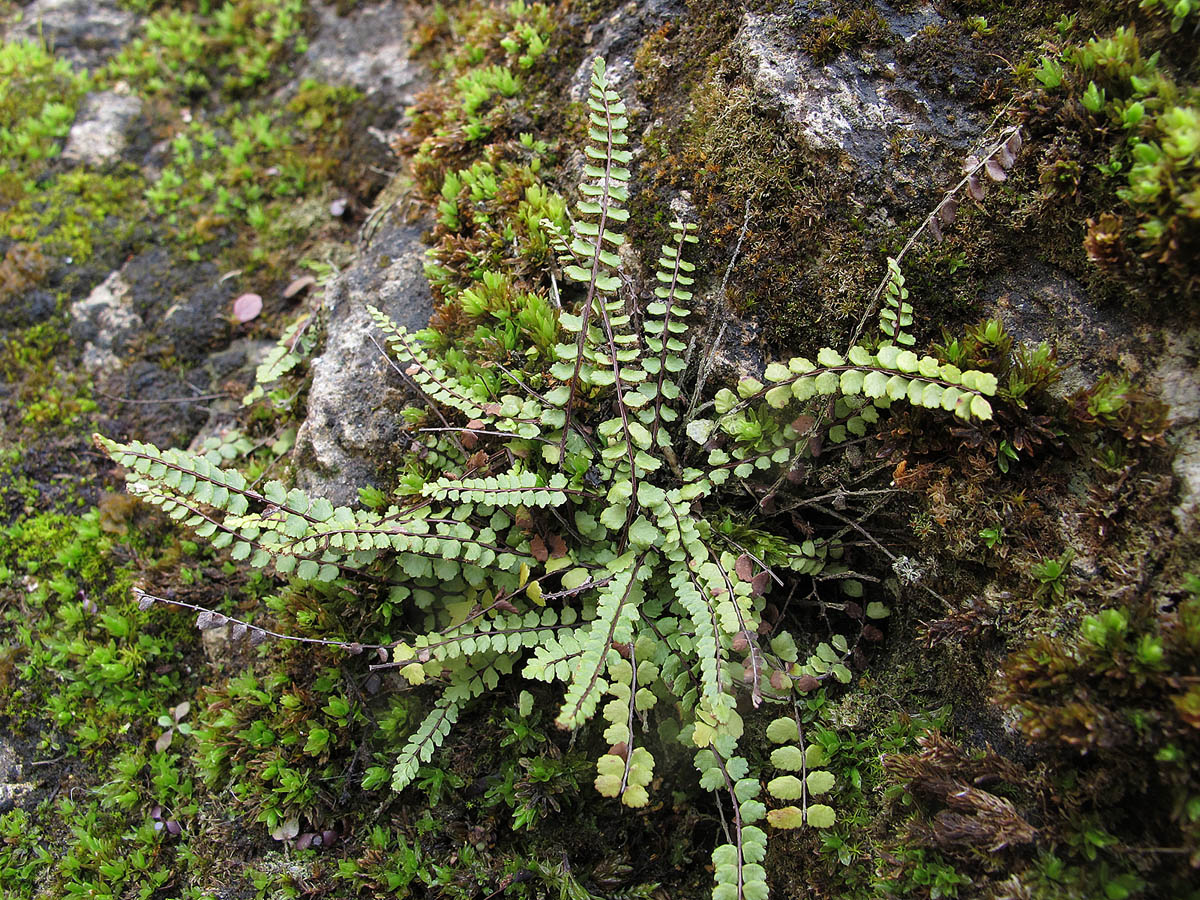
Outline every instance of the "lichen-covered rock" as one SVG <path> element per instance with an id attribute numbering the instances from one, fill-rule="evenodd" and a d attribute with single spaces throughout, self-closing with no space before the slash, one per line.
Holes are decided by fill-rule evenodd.
<path id="1" fill-rule="evenodd" d="M 1030 260 L 1024 265 L 998 276 L 985 286 L 980 299 L 982 308 L 1003 322 L 1007 331 L 1016 339 L 1034 347 L 1045 340 L 1055 347 L 1060 365 L 1064 367 L 1061 379 L 1049 389 L 1055 396 L 1066 397 L 1089 386 L 1104 372 L 1118 369 L 1124 356 L 1135 343 L 1134 328 L 1114 311 L 1098 309 L 1080 283 L 1065 273 L 1045 264 Z"/>
<path id="2" fill-rule="evenodd" d="M 6 813 L 34 791 L 35 785 L 25 780 L 21 758 L 14 747 L 6 739 L 4 734 L 0 732 L 0 814 Z"/>
<path id="3" fill-rule="evenodd" d="M 1193 329 L 1182 334 L 1171 334 L 1166 337 L 1165 351 L 1160 358 L 1156 373 L 1162 400 L 1168 405 L 1173 428 L 1172 435 L 1175 445 L 1173 468 L 1178 484 L 1178 504 L 1171 510 L 1177 525 L 1183 533 L 1195 532 L 1200 511 L 1200 331 Z"/>
<path id="4" fill-rule="evenodd" d="M 634 67 L 634 56 L 639 43 L 646 35 L 669 19 L 683 13 L 685 5 L 677 0 L 648 0 L 648 2 L 628 2 L 586 30 L 583 41 L 586 54 L 576 69 L 571 80 L 570 99 L 574 102 L 581 102 L 587 99 L 594 60 L 602 57 L 606 62 L 608 79 L 622 94 L 628 106 L 635 107 L 636 101 L 632 89 L 635 78 Z"/>
<path id="5" fill-rule="evenodd" d="M 977 138 L 988 121 L 952 96 L 932 92 L 896 63 L 895 54 L 888 50 L 841 53 L 823 66 L 799 48 L 787 26 L 788 17 L 747 11 L 733 45 L 764 104 L 775 106 L 789 123 L 798 128 L 813 149 L 843 153 L 857 164 L 864 179 L 874 180 L 890 170 L 890 176 L 910 181 L 916 173 L 907 173 L 891 159 L 891 142 L 894 136 L 936 138 L 940 149 L 951 148 L 965 152 L 971 141 Z M 887 23 L 901 39 L 911 39 L 913 22 L 906 18 Z M 913 161 L 913 168 L 928 169 L 928 157 Z M 928 19 L 917 17 L 927 25 L 937 17 L 930 11 Z"/>
<path id="6" fill-rule="evenodd" d="M 130 130 L 142 112 L 142 101 L 135 96 L 109 91 L 89 94 L 81 104 L 62 153 L 62 159 L 94 165 L 99 165 L 119 157 L 127 145 Z"/>
<path id="7" fill-rule="evenodd" d="M 423 270 L 424 254 L 420 225 L 386 223 L 357 262 L 328 287 L 325 296 L 328 338 L 322 355 L 313 361 L 307 416 L 298 434 L 295 456 L 303 489 L 342 505 L 356 501 L 358 487 L 386 482 L 408 448 L 401 440 L 399 411 L 411 396 L 382 352 L 383 342 L 366 306 L 375 305 L 409 330 L 424 327 L 432 311 L 430 289 Z"/>
<path id="8" fill-rule="evenodd" d="M 131 287 L 119 271 L 112 273 L 85 298 L 71 305 L 71 333 L 76 342 L 83 345 L 83 366 L 90 374 L 97 375 L 105 371 L 115 371 L 123 366 L 122 354 L 129 349 L 144 327 L 144 321 L 133 308 Z"/>

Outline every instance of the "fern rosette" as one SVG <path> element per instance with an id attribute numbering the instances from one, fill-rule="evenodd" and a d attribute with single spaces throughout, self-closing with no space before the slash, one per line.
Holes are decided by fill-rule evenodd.
<path id="1" fill-rule="evenodd" d="M 685 256 L 697 242 L 696 225 L 674 222 L 657 258 L 652 296 L 638 303 L 621 272 L 631 164 L 625 107 L 598 60 L 591 76 L 587 160 L 571 232 L 556 236 L 564 278 L 577 285 L 575 301 L 560 312 L 548 383 L 537 391 L 512 375 L 509 392 L 489 392 L 483 381 L 462 376 L 425 341 L 370 309 L 403 375 L 438 421 L 422 437 L 429 451 L 422 477 L 384 511 L 340 508 L 274 481 L 254 490 L 240 473 L 202 456 L 97 438 L 100 447 L 127 470 L 130 489 L 242 561 L 297 579 L 331 581 L 369 575 L 371 584 L 412 608 L 411 633 L 387 641 L 390 666 L 412 685 L 438 684 L 433 708 L 413 730 L 392 771 L 392 787 L 402 791 L 445 739 L 467 703 L 511 676 L 564 685 L 557 726 L 577 730 L 599 715 L 608 749 L 598 757 L 595 787 L 631 808 L 647 805 L 656 762 L 649 746 L 672 736 L 691 749 L 702 786 L 728 799 L 734 812 L 730 840 L 713 852 L 716 900 L 766 898 L 764 827 L 829 827 L 835 812 L 816 800 L 833 786 L 813 747 L 803 749 L 798 720 L 787 715 L 771 723 L 773 778 L 754 771 L 739 752 L 745 712 L 769 703 L 785 704 L 822 681 L 848 682 L 851 644 L 837 635 L 803 659 L 793 637 L 767 616 L 770 585 L 802 578 L 856 584 L 837 538 L 795 534 L 756 505 L 743 532 L 757 543 L 743 547 L 727 526 L 729 509 L 744 508 L 749 479 L 780 482 L 819 446 L 863 437 L 896 402 L 949 413 L 962 420 L 988 420 L 997 384 L 993 374 L 959 369 L 910 350 L 912 311 L 898 266 L 893 264 L 880 322 L 882 342 L 771 364 L 762 376 L 716 392 L 703 419 L 685 397 L 695 266 Z"/>

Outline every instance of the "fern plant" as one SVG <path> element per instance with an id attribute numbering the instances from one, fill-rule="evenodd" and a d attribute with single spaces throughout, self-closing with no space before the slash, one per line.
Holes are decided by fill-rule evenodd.
<path id="1" fill-rule="evenodd" d="M 782 481 L 799 462 L 864 433 L 895 402 L 943 410 L 965 420 L 990 418 L 996 377 L 946 364 L 909 350 L 912 311 L 898 266 L 893 264 L 877 341 L 770 364 L 761 380 L 748 376 L 697 411 L 688 408 L 683 393 L 695 266 L 687 258 L 697 226 L 676 221 L 657 258 L 653 299 L 637 304 L 621 274 L 630 159 L 625 108 L 598 61 L 591 75 L 588 158 L 571 232 L 558 235 L 564 277 L 579 286 L 577 302 L 557 316 L 562 335 L 548 373 L 521 378 L 508 372 L 510 392 L 489 392 L 484 381 L 454 375 L 420 339 L 371 309 L 402 371 L 433 413 L 420 470 L 402 480 L 397 502 L 385 510 L 353 510 L 270 481 L 260 492 L 218 461 L 135 442 L 96 441 L 128 472 L 128 488 L 240 560 L 298 579 L 329 581 L 365 574 L 411 608 L 418 631 L 386 643 L 385 662 L 411 684 L 437 683 L 439 698 L 409 738 L 390 772 L 394 789 L 403 790 L 446 737 L 468 702 L 512 675 L 564 685 L 557 726 L 577 730 L 599 714 L 608 750 L 597 761 L 596 789 L 630 807 L 646 806 L 656 764 L 646 729 L 691 748 L 702 786 L 728 799 L 733 813 L 727 840 L 713 854 L 716 900 L 766 898 L 764 821 L 781 828 L 830 826 L 835 812 L 815 799 L 834 784 L 815 747 L 804 748 L 799 718 L 785 705 L 826 680 L 849 682 L 851 643 L 838 634 L 803 658 L 792 635 L 764 619 L 770 587 L 783 571 L 840 585 L 855 597 L 863 592 L 836 537 L 796 536 L 755 505 L 760 524 L 731 535 L 726 512 L 743 504 L 750 481 Z M 745 709 L 785 703 L 784 713 L 767 728 L 776 775 L 765 783 L 739 751 Z"/>

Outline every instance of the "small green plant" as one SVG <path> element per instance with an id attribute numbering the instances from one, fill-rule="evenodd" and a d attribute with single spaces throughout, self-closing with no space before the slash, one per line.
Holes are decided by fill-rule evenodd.
<path id="1" fill-rule="evenodd" d="M 994 549 L 1000 545 L 1004 538 L 1004 533 L 1003 528 L 996 526 L 990 526 L 979 531 L 979 536 L 984 542 L 989 549 Z"/>
<path id="2" fill-rule="evenodd" d="M 1038 583 L 1035 589 L 1035 596 L 1039 598 L 1049 597 L 1057 601 L 1063 600 L 1066 595 L 1066 581 L 1069 569 L 1069 563 L 1074 557 L 1074 551 L 1069 548 L 1056 558 L 1045 559 L 1031 567 L 1030 571 L 1033 577 Z"/>
<path id="3" fill-rule="evenodd" d="M 1042 56 L 1040 67 L 1034 71 L 1035 78 L 1048 90 L 1052 90 L 1058 87 L 1063 83 L 1064 73 L 1061 64 L 1049 56 Z"/>
<path id="4" fill-rule="evenodd" d="M 979 15 L 967 16 L 965 23 L 966 27 L 974 37 L 985 37 L 995 33 L 995 26 L 990 25 L 986 17 Z"/>
<path id="5" fill-rule="evenodd" d="M 1141 0 L 1140 7 L 1146 10 L 1160 10 L 1171 15 L 1170 28 L 1171 32 L 1179 32 L 1187 18 L 1192 14 L 1200 10 L 1200 3 L 1195 0 Z"/>
<path id="6" fill-rule="evenodd" d="M 996 377 L 908 350 L 912 316 L 899 266 L 891 262 L 879 324 L 882 339 L 767 366 L 763 379 L 746 377 L 707 403 L 680 385 L 689 372 L 686 357 L 695 266 L 684 255 L 697 242 L 694 225 L 671 224 L 671 240 L 660 247 L 653 300 L 635 311 L 619 271 L 631 163 L 625 105 L 609 86 L 602 60 L 591 75 L 589 144 L 580 199 L 569 235 L 546 223 L 562 255 L 562 276 L 580 287 L 575 311 L 557 314 L 561 340 L 543 351 L 553 360 L 548 370 L 505 382 L 455 374 L 420 338 L 372 310 L 402 371 L 435 412 L 437 425 L 426 428 L 424 464 L 402 479 L 399 502 L 379 511 L 338 507 L 272 480 L 258 491 L 235 471 L 182 451 L 97 438 L 98 445 L 128 470 L 129 490 L 196 530 L 234 558 L 307 582 L 338 582 L 366 573 L 385 586 L 389 602 L 407 603 L 425 619 L 424 631 L 386 645 L 386 663 L 414 686 L 434 680 L 442 685 L 436 704 L 413 731 L 390 772 L 395 791 L 434 771 L 428 764 L 469 701 L 518 670 L 527 679 L 566 684 L 555 725 L 572 732 L 599 714 L 608 748 L 596 763 L 595 788 L 633 808 L 648 804 L 656 763 L 638 724 L 653 713 L 667 734 L 694 751 L 701 786 L 726 798 L 733 815 L 729 840 L 713 852 L 717 900 L 763 900 L 764 820 L 780 828 L 831 826 L 834 808 L 813 800 L 832 788 L 832 776 L 820 768 L 819 752 L 796 745 L 800 720 L 783 715 L 767 728 L 777 775 L 765 783 L 739 750 L 744 724 L 737 703 L 742 690 L 753 707 L 792 699 L 827 682 L 849 682 L 852 642 L 839 634 L 801 654 L 794 636 L 765 622 L 766 598 L 780 571 L 859 599 L 864 593 L 840 541 L 815 534 L 794 537 L 782 522 L 771 532 L 770 514 L 757 505 L 736 515 L 755 522 L 754 530 L 721 525 L 751 485 L 783 482 L 797 461 L 863 435 L 894 402 L 942 411 L 970 423 L 991 418 Z M 465 299 L 477 316 L 511 303 L 503 276 L 488 277 Z M 278 797 L 313 790 L 301 776 L 278 787 L 260 816 L 273 828 L 286 814 Z M 531 796 L 559 780 L 551 765 L 531 762 L 524 777 Z M 199 626 L 232 625 L 240 634 L 263 637 L 267 631 L 201 610 Z M 324 754 L 310 731 L 305 753 Z M 486 445 L 503 449 L 500 458 L 478 453 Z M 370 646 L 318 640 L 360 652 Z M 887 614 L 871 599 L 867 614 Z"/>

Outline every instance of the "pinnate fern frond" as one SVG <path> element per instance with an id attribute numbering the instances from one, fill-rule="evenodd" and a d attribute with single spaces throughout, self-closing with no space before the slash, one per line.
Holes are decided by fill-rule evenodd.
<path id="1" fill-rule="evenodd" d="M 670 443 L 663 425 L 677 420 L 678 414 L 669 404 L 681 395 L 675 379 L 684 371 L 686 364 L 682 354 L 687 349 L 681 338 L 688 328 L 686 320 L 691 311 L 683 304 L 692 299 L 694 265 L 683 258 L 684 244 L 698 244 L 697 225 L 675 221 L 670 226 L 675 234 L 674 244 L 662 245 L 656 275 L 655 300 L 647 306 L 643 324 L 648 355 L 643 365 L 650 378 L 648 385 L 639 386 L 639 391 L 653 404 L 638 413 L 639 417 L 651 430 L 651 446 Z"/>
<path id="2" fill-rule="evenodd" d="M 628 202 L 631 154 L 628 148 L 626 107 L 618 94 L 610 88 L 602 59 L 597 59 L 592 72 L 589 99 L 589 142 L 586 147 L 585 181 L 579 186 L 582 198 L 575 207 L 579 217 L 574 223 L 563 275 L 587 287 L 578 316 L 560 316 L 562 327 L 575 335 L 574 343 L 559 344 L 556 350 L 558 360 L 551 373 L 569 386 L 559 452 L 565 451 L 568 431 L 581 385 L 616 385 L 633 380 L 632 370 L 622 375 L 622 364 L 632 364 L 640 353 L 634 337 L 620 330 L 629 323 L 621 310 L 618 250 L 626 240 L 617 228 L 629 218 L 623 204 Z"/>
<path id="3" fill-rule="evenodd" d="M 603 678 L 610 651 L 615 643 L 628 643 L 633 638 L 633 627 L 644 592 L 643 581 L 651 573 L 643 568 L 645 554 L 637 556 L 631 551 L 612 564 L 613 578 L 599 593 L 595 617 L 583 642 L 583 653 L 574 667 L 561 710 L 556 722 L 561 728 L 574 729 L 590 719 L 607 685 Z"/>
<path id="4" fill-rule="evenodd" d="M 879 328 L 886 337 L 903 347 L 911 347 L 915 342 L 915 338 L 904 330 L 913 324 L 913 308 L 908 302 L 909 293 L 904 284 L 904 278 L 897 260 L 889 257 L 887 261 L 888 267 L 888 278 L 886 282 L 883 296 L 884 302 L 880 310 Z"/>
<path id="5" fill-rule="evenodd" d="M 419 339 L 374 306 L 368 306 L 368 311 L 386 337 L 387 343 L 398 361 L 402 372 L 434 405 L 458 410 L 470 419 L 479 419 L 486 413 L 483 406 L 487 398 L 478 396 L 474 388 L 461 383 L 459 379 L 447 372 L 440 362 L 429 354 Z"/>

